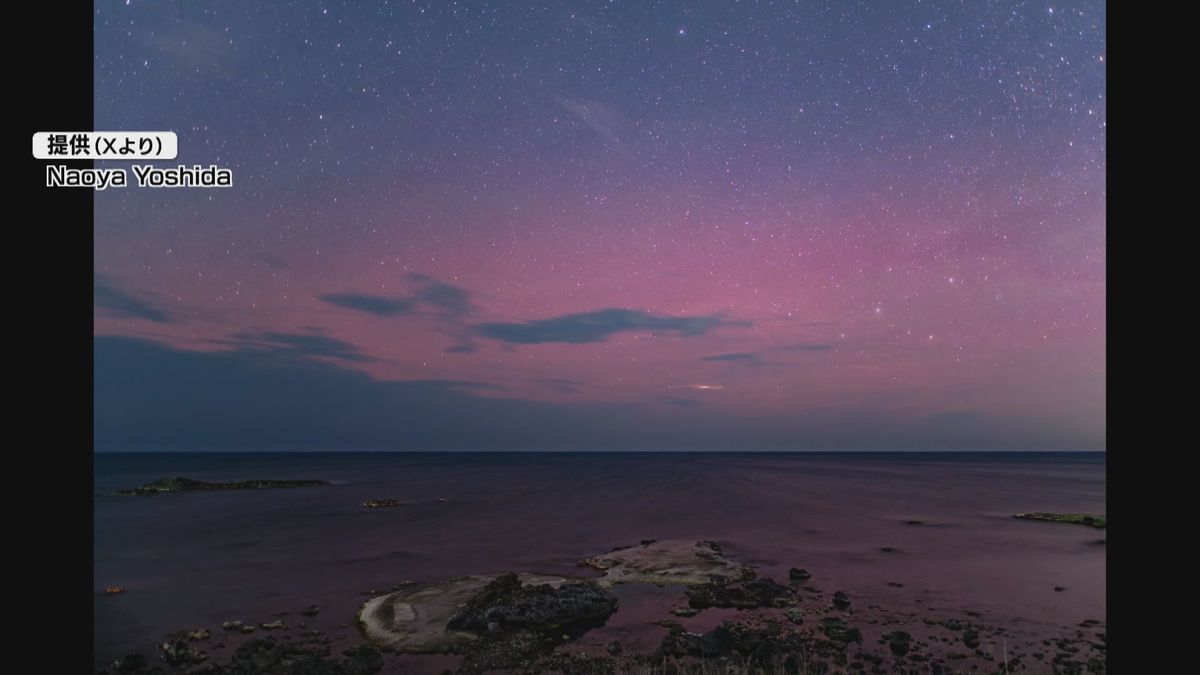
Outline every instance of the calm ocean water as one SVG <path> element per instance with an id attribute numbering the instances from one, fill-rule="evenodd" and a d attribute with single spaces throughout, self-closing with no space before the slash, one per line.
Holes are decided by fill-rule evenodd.
<path id="1" fill-rule="evenodd" d="M 170 630 L 216 626 L 226 619 L 259 620 L 319 603 L 324 609 L 309 625 L 354 640 L 353 618 L 368 589 L 384 589 L 402 581 L 515 570 L 580 576 L 579 559 L 643 539 L 712 539 L 765 574 L 785 579 L 789 566 L 805 567 L 826 588 L 840 587 L 862 602 L 970 610 L 1026 633 L 1106 617 L 1104 532 L 1085 527 L 1014 520 L 1010 515 L 1022 511 L 1106 513 L 1104 454 L 683 454 L 677 453 L 547 454 L 536 453 L 372 454 L 172 454 L 96 454 L 94 488 L 100 494 L 174 474 L 205 480 L 322 478 L 337 484 L 320 488 L 175 494 L 148 498 L 97 496 L 94 501 L 95 649 L 98 663 L 130 651 L 148 652 Z M 398 498 L 411 504 L 395 509 L 364 510 L 360 503 L 369 498 Z M 122 595 L 104 595 L 108 585 L 125 586 Z"/>

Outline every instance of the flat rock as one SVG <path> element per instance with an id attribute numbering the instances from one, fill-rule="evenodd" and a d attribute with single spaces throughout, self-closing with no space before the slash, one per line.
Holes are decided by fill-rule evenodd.
<path id="1" fill-rule="evenodd" d="M 715 580 L 723 583 L 753 579 L 756 575 L 752 568 L 729 558 L 716 543 L 708 541 L 668 540 L 617 549 L 604 554 L 583 560 L 580 564 L 603 571 L 605 575 L 598 580 L 602 586 L 630 583 L 697 585 L 711 583 Z"/>

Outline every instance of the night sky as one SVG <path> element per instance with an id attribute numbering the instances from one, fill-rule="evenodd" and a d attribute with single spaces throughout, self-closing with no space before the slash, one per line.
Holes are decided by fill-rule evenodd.
<path id="1" fill-rule="evenodd" d="M 160 2 L 95 2 L 95 130 L 176 130 L 182 163 L 229 167 L 232 189 L 112 189 L 95 193 L 95 439 L 97 449 L 549 449 L 1102 450 L 1105 446 L 1105 19 L 1103 2 L 840 2 L 828 0 L 789 2 Z"/>

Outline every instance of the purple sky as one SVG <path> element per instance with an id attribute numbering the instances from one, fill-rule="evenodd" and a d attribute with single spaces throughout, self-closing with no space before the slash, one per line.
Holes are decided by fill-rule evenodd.
<path id="1" fill-rule="evenodd" d="M 116 188 L 95 194 L 97 448 L 114 449 L 720 448 L 725 449 L 1105 449 L 1105 22 L 1103 2 L 895 3 L 523 3 L 148 3 L 95 3 L 96 130 L 176 130 L 181 163 L 228 166 L 235 174 L 230 190 Z"/>

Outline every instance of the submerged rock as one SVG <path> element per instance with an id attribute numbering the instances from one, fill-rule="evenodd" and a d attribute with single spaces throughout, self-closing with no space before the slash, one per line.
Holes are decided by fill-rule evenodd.
<path id="1" fill-rule="evenodd" d="M 125 656 L 115 659 L 108 667 L 106 672 L 116 675 L 147 675 L 163 673 L 162 668 L 150 666 L 145 657 L 140 654 L 130 654 Z"/>
<path id="2" fill-rule="evenodd" d="M 332 658 L 329 649 L 302 642 L 277 641 L 272 636 L 266 638 L 249 640 L 239 645 L 227 663 L 220 663 L 210 660 L 201 652 L 188 648 L 185 643 L 165 643 L 160 649 L 164 659 L 172 668 L 172 672 L 184 672 L 208 675 L 373 675 L 382 671 L 384 663 L 382 654 L 374 646 L 364 645 L 342 651 L 342 658 Z M 165 672 L 162 668 L 150 666 L 142 656 L 134 654 L 114 661 L 101 675 L 160 675 Z"/>
<path id="3" fill-rule="evenodd" d="M 618 549 L 602 555 L 583 560 L 579 564 L 601 570 L 605 573 L 598 583 L 607 586 L 624 583 L 676 584 L 691 585 L 712 583 L 715 579 L 721 582 L 729 582 L 752 579 L 756 576 L 752 568 L 729 558 L 716 543 L 709 541 L 670 540 L 662 541 L 647 540 L 643 545 Z"/>
<path id="4" fill-rule="evenodd" d="M 170 666 L 179 667 L 198 664 L 207 660 L 208 656 L 204 651 L 191 647 L 186 640 L 171 640 L 160 645 L 159 650 L 162 660 Z"/>
<path id="5" fill-rule="evenodd" d="M 726 621 L 704 634 L 688 633 L 682 630 L 673 630 L 665 637 L 656 654 L 652 655 L 650 662 L 657 663 L 667 658 L 691 656 L 705 659 L 705 666 L 702 670 L 678 672 L 797 672 L 795 668 L 786 666 L 789 662 L 795 665 L 802 661 L 816 668 L 805 672 L 820 673 L 820 658 L 836 655 L 844 650 L 844 644 L 816 640 L 791 630 L 785 630 L 777 625 L 752 626 L 747 624 Z"/>
<path id="6" fill-rule="evenodd" d="M 826 618 L 821 621 L 821 631 L 831 640 L 841 643 L 847 644 L 853 642 L 860 643 L 864 640 L 861 631 L 857 628 L 848 627 L 840 618 Z"/>
<path id="7" fill-rule="evenodd" d="M 372 675 L 381 671 L 384 664 L 382 655 L 374 646 L 364 645 L 342 651 L 343 659 L 334 659 L 324 654 L 314 653 L 301 645 L 266 637 L 246 641 L 238 647 L 229 664 L 215 672 L 242 675 L 290 675 L 297 672 L 306 675 Z"/>
<path id="8" fill-rule="evenodd" d="M 1042 512 L 1017 513 L 1013 517 L 1019 519 L 1034 520 L 1074 524 L 1081 524 L 1100 529 L 1106 529 L 1106 517 L 1102 515 L 1098 516 L 1085 514 L 1059 514 Z"/>
<path id="9" fill-rule="evenodd" d="M 332 484 L 323 480 L 251 480 L 227 482 L 207 482 L 181 477 L 165 477 L 145 484 L 137 488 L 118 490 L 115 494 L 126 496 L 149 496 L 164 493 L 171 493 L 197 491 L 234 490 L 287 488 L 324 486 Z"/>
<path id="10" fill-rule="evenodd" d="M 407 503 L 396 499 L 388 499 L 371 499 L 364 501 L 362 505 L 367 508 L 390 508 L 402 506 Z"/>
<path id="11" fill-rule="evenodd" d="M 789 604 L 795 599 L 793 588 L 779 584 L 768 578 L 762 578 L 729 585 L 712 583 L 687 587 L 686 592 L 690 606 L 695 609 L 718 608 L 727 608 L 750 609 L 764 607 L 781 607 Z"/>

